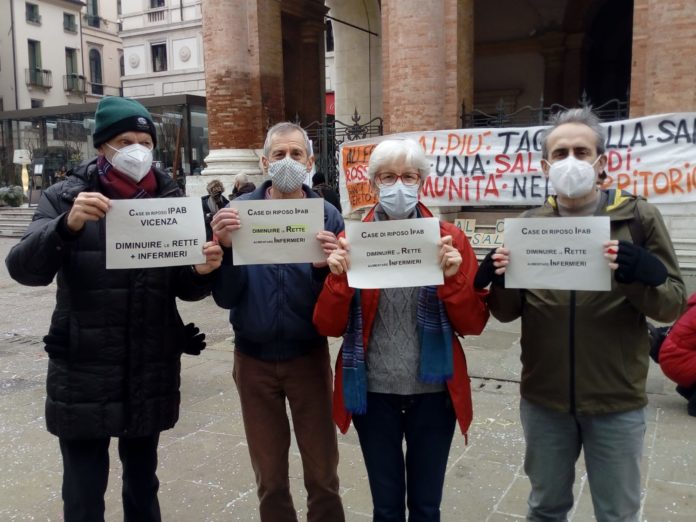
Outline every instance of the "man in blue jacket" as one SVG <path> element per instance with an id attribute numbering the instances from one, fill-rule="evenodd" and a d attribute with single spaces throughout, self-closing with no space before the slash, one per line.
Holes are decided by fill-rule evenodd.
<path id="1" fill-rule="evenodd" d="M 290 444 L 290 429 L 285 400 L 289 403 L 297 443 L 302 457 L 308 509 L 307 520 L 341 522 L 344 518 L 337 473 L 338 455 L 336 432 L 332 419 L 332 378 L 327 339 L 318 334 L 312 323 L 313 310 L 328 270 L 325 264 L 275 264 L 236 266 L 232 264 L 230 232 L 240 228 L 240 215 L 236 209 L 227 208 L 219 210 L 210 224 L 224 251 L 224 259 L 213 292 L 217 305 L 229 309 L 235 336 L 234 378 L 240 398 L 244 424 L 252 465 L 255 472 L 260 504 L 260 517 L 263 522 L 296 522 L 297 516 L 290 493 L 288 456 Z M 307 135 L 301 127 L 291 123 L 280 123 L 268 130 L 261 165 L 270 178 L 254 191 L 237 199 L 297 199 L 319 197 L 303 183 L 314 161 Z M 324 201 L 324 230 L 316 236 L 327 255 L 337 246 L 336 236 L 345 228 L 338 210 Z"/>

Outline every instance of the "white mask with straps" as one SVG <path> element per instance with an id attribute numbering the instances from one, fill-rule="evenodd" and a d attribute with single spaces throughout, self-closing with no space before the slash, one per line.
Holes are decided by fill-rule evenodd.
<path id="1" fill-rule="evenodd" d="M 584 196 L 591 192 L 596 185 L 596 173 L 594 167 L 601 156 L 599 157 L 591 164 L 585 161 L 579 160 L 570 154 L 568 157 L 550 164 L 549 169 L 549 179 L 556 193 L 559 195 L 573 199 L 579 198 Z"/>
<path id="2" fill-rule="evenodd" d="M 135 183 L 139 183 L 149 171 L 153 162 L 152 150 L 138 143 L 132 144 L 120 149 L 117 149 L 107 143 L 107 146 L 116 152 L 109 161 L 115 169 L 132 179 Z"/>

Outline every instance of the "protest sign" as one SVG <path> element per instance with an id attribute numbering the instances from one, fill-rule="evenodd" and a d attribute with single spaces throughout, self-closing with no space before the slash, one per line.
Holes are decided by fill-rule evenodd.
<path id="1" fill-rule="evenodd" d="M 316 236 L 324 228 L 324 200 L 320 198 L 306 198 L 308 199 L 248 200 L 233 200 L 229 206 L 238 209 L 241 228 L 231 233 L 234 265 L 298 263 L 319 262 L 325 261 L 326 257 Z"/>
<path id="2" fill-rule="evenodd" d="M 395 220 L 379 222 L 346 222 L 346 236 L 350 244 L 350 255 L 351 265 L 347 274 L 349 287 L 358 288 L 386 288 L 437 285 L 443 284 L 444 278 L 439 261 L 439 220 L 435 218 L 421 218 L 417 219 Z"/>
<path id="3" fill-rule="evenodd" d="M 603 254 L 603 242 L 610 240 L 610 221 L 608 216 L 592 216 L 586 217 L 542 218 L 519 218 L 505 219 L 505 245 L 510 251 L 510 261 L 505 273 L 505 288 L 514 288 L 609 291 L 611 287 L 611 271 Z"/>
<path id="4" fill-rule="evenodd" d="M 440 130 L 405 133 L 347 142 L 340 146 L 339 185 L 342 206 L 346 215 L 355 210 L 372 206 L 378 200 L 370 190 L 367 171 L 370 155 L 379 141 L 393 137 L 410 138 L 420 143 L 430 162 L 430 173 L 424 182 L 420 194 L 421 201 L 428 206 L 540 206 L 553 191 L 541 169 L 541 135 L 545 127 L 534 127 Z M 607 178 L 602 187 L 622 189 L 645 198 L 657 204 L 696 202 L 696 113 L 674 113 L 613 122 L 603 124 L 606 130 Z"/>
<path id="5" fill-rule="evenodd" d="M 148 198 L 144 199 L 111 200 L 111 207 L 106 216 L 106 269 L 142 268 L 200 264 L 206 262 L 202 251 L 205 240 L 205 232 L 202 206 L 199 198 Z"/>

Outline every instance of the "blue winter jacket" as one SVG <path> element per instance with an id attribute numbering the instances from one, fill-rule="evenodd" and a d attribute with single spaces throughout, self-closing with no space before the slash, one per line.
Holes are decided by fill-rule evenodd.
<path id="1" fill-rule="evenodd" d="M 230 319 L 235 335 L 235 349 L 244 354 L 266 361 L 284 361 L 303 355 L 314 349 L 327 346 L 326 337 L 319 335 L 312 322 L 313 311 L 329 268 L 315 269 L 310 263 L 292 264 L 273 264 L 233 266 L 231 249 L 225 249 L 225 254 L 222 266 L 217 272 L 217 278 L 213 290 L 214 300 L 220 306 L 230 310 Z M 345 229 L 343 219 L 335 207 L 324 201 L 324 229 L 337 235 Z M 237 200 L 263 200 L 272 182 L 266 181 L 253 192 L 240 196 Z M 302 185 L 307 198 L 319 197 L 308 186 Z"/>

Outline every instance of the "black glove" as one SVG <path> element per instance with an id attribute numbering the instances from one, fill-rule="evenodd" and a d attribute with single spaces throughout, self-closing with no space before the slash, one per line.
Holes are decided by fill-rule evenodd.
<path id="1" fill-rule="evenodd" d="M 666 266 L 654 255 L 646 249 L 627 241 L 620 240 L 619 245 L 616 262 L 619 266 L 614 273 L 614 277 L 617 282 L 624 283 L 631 283 L 638 281 L 650 286 L 655 287 L 660 285 L 666 281 L 668 275 Z"/>
<path id="2" fill-rule="evenodd" d="M 495 273 L 496 268 L 492 257 L 496 250 L 494 247 L 485 257 L 482 261 L 478 269 L 474 279 L 474 287 L 477 289 L 485 289 L 490 283 L 500 286 L 504 286 L 504 274 L 500 275 Z"/>
<path id="3" fill-rule="evenodd" d="M 193 323 L 189 323 L 184 326 L 185 347 L 184 345 L 183 353 L 191 355 L 200 355 L 201 351 L 205 349 L 206 345 L 205 340 L 205 334 L 200 332 L 200 329 Z"/>

